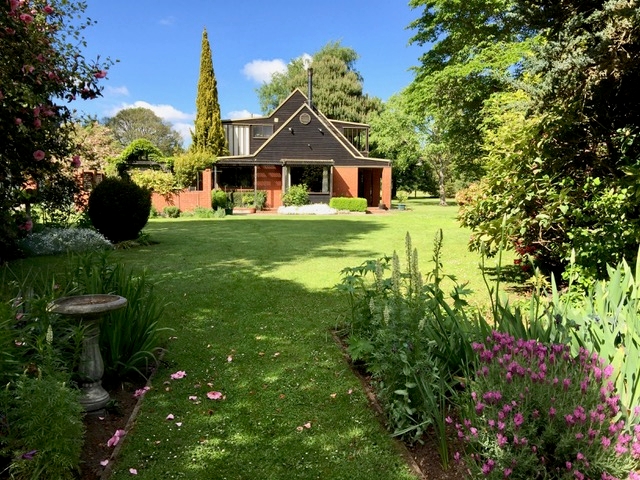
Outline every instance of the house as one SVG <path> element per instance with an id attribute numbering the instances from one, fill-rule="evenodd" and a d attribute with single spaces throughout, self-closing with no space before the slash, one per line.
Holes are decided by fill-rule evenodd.
<path id="1" fill-rule="evenodd" d="M 199 206 L 210 206 L 210 192 L 212 188 L 228 191 L 248 191 L 261 190 L 267 193 L 266 208 L 273 209 L 282 205 L 282 196 L 291 185 L 306 184 L 309 189 L 310 202 L 315 203 L 328 203 L 332 197 L 365 197 L 370 207 L 384 206 L 388 208 L 391 203 L 391 164 L 389 160 L 368 157 L 369 125 L 328 119 L 314 107 L 311 98 L 311 88 L 308 97 L 297 88 L 270 116 L 222 121 L 231 155 L 219 157 L 212 170 L 203 172 L 196 186 L 171 199 L 171 203 L 186 211 Z M 161 210 L 165 204 L 161 199 L 154 198 L 154 206 Z"/>

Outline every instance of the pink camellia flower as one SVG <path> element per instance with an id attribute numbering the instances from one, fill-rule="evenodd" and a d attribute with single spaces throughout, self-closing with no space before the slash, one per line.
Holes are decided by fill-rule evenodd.
<path id="1" fill-rule="evenodd" d="M 28 24 L 30 24 L 32 21 L 33 23 L 33 16 L 25 13 L 20 15 L 20 20 Z"/>
<path id="2" fill-rule="evenodd" d="M 39 118 L 35 118 L 33 123 L 35 128 L 37 129 L 41 128 L 41 120 Z"/>
<path id="3" fill-rule="evenodd" d="M 186 376 L 186 372 L 184 371 L 178 371 L 170 375 L 172 380 L 180 379 L 184 378 Z"/>
<path id="4" fill-rule="evenodd" d="M 14 11 L 18 8 L 20 3 L 19 0 L 10 0 L 10 5 L 11 13 L 16 12 Z"/>
<path id="5" fill-rule="evenodd" d="M 45 14 L 51 14 L 55 11 L 54 10 L 50 5 L 46 5 L 43 9 L 43 10 Z"/>
<path id="6" fill-rule="evenodd" d="M 75 168 L 79 168 L 81 165 L 80 155 L 76 155 L 72 157 L 72 160 L 71 165 Z M 147 387 L 146 387 L 147 389 L 149 388 Z"/>
<path id="7" fill-rule="evenodd" d="M 41 150 L 36 150 L 33 154 L 33 158 L 38 161 L 40 161 L 44 159 L 45 157 L 45 152 Z"/>
<path id="8" fill-rule="evenodd" d="M 15 121 L 14 121 L 16 125 L 21 125 L 23 123 L 21 118 L 15 118 Z"/>
<path id="9" fill-rule="evenodd" d="M 223 396 L 221 392 L 216 391 L 212 391 L 207 393 L 207 397 L 210 399 L 214 400 L 218 400 L 222 399 Z"/>
<path id="10" fill-rule="evenodd" d="M 100 79 L 105 78 L 107 74 L 107 71 L 105 70 L 101 70 L 96 72 L 95 71 L 94 76 L 95 78 Z"/>

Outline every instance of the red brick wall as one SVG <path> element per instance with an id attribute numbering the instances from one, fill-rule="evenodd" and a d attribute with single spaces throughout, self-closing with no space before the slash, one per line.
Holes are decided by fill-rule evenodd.
<path id="1" fill-rule="evenodd" d="M 358 191 L 358 167 L 334 167 L 333 174 L 333 191 L 332 193 L 334 197 L 357 197 Z"/>
<path id="2" fill-rule="evenodd" d="M 276 208 L 282 205 L 281 201 L 282 193 L 282 166 L 259 166 L 257 170 L 257 189 L 267 191 L 267 197 L 266 208 Z"/>

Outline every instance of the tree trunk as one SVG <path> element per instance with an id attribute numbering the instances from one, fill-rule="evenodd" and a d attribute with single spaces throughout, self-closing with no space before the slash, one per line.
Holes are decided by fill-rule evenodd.
<path id="1" fill-rule="evenodd" d="M 440 203 L 439 201 L 440 206 L 447 206 L 446 198 L 445 179 L 445 169 L 444 162 L 439 162 L 438 173 L 439 193 Z"/>

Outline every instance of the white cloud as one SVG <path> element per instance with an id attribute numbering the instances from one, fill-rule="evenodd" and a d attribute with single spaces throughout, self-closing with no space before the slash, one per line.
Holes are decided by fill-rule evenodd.
<path id="1" fill-rule="evenodd" d="M 242 73 L 248 78 L 259 83 L 265 83 L 270 81 L 274 73 L 283 73 L 287 71 L 286 63 L 281 59 L 274 59 L 272 60 L 254 60 L 244 66 Z"/>
<path id="2" fill-rule="evenodd" d="M 194 123 L 179 123 L 181 122 L 172 124 L 172 126 L 181 136 L 183 140 L 187 145 L 191 143 L 192 139 L 191 132 L 194 128 Z"/>
<path id="3" fill-rule="evenodd" d="M 129 92 L 127 87 L 125 86 L 116 87 L 110 86 L 106 86 L 104 90 L 104 94 L 106 95 L 113 96 L 129 96 Z"/>
<path id="4" fill-rule="evenodd" d="M 158 22 L 160 25 L 167 26 L 173 25 L 175 23 L 176 19 L 174 16 L 170 16 L 162 19 Z"/>
<path id="5" fill-rule="evenodd" d="M 241 110 L 239 111 L 232 111 L 228 113 L 227 119 L 233 120 L 238 119 L 244 119 L 256 117 L 261 117 L 262 115 L 250 112 L 251 111 L 245 110 Z"/>

